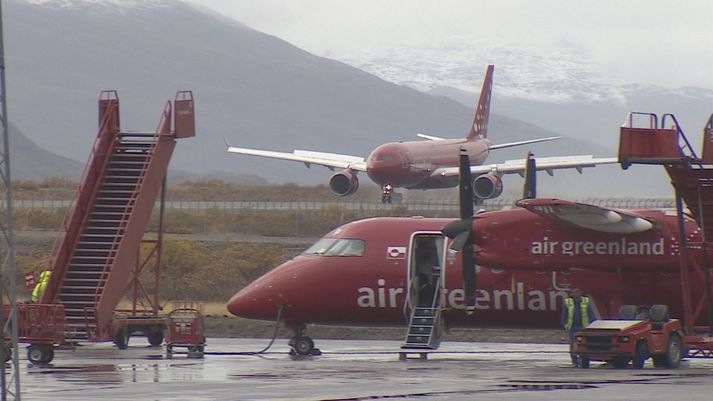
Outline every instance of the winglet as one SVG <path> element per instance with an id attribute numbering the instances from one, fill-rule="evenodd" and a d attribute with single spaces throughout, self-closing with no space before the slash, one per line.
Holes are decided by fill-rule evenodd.
<path id="1" fill-rule="evenodd" d="M 478 103 L 476 106 L 475 114 L 472 126 L 467 138 L 470 140 L 478 138 L 487 138 L 487 127 L 488 123 L 490 102 L 492 89 L 492 82 L 494 69 L 494 65 L 488 65 L 485 76 Z"/>
<path id="2" fill-rule="evenodd" d="M 224 142 L 228 148 L 231 148 L 232 146 L 230 142 L 227 137 L 224 136 Z"/>

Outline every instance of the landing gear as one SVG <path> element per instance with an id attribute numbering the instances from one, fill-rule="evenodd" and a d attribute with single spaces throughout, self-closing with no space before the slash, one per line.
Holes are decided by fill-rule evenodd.
<path id="1" fill-rule="evenodd" d="M 391 204 L 392 202 L 392 197 L 393 189 L 392 185 L 387 183 L 382 186 L 382 196 L 381 200 L 383 204 Z"/>
<path id="2" fill-rule="evenodd" d="M 288 344 L 292 349 L 290 350 L 290 354 L 293 355 L 305 356 L 310 355 L 321 355 L 321 351 L 315 347 L 314 342 L 309 336 L 304 335 L 304 325 L 300 325 L 294 329 L 295 335 L 289 340 Z"/>

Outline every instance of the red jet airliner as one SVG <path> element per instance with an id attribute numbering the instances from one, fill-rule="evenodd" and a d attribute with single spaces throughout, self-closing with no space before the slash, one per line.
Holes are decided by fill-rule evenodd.
<path id="1" fill-rule="evenodd" d="M 296 333 L 290 343 L 298 353 L 311 353 L 315 344 L 303 331 L 305 324 L 368 326 L 404 326 L 409 324 L 409 315 L 423 300 L 419 262 L 426 249 L 430 254 L 431 284 L 438 286 L 434 303 L 442 310 L 442 319 L 447 327 L 557 327 L 562 303 L 569 289 L 577 287 L 591 294 L 601 316 L 616 316 L 620 304 L 668 304 L 673 315 L 682 316 L 682 301 L 679 277 L 679 245 L 676 213 L 663 210 L 626 210 L 606 208 L 556 199 L 523 199 L 514 209 L 480 213 L 473 216 L 472 233 L 474 253 L 478 264 L 477 287 L 473 301 L 466 305 L 460 256 L 449 248 L 451 241 L 440 231 L 454 219 L 428 218 L 374 218 L 348 223 L 332 231 L 300 255 L 272 270 L 235 294 L 226 305 L 231 314 L 252 319 L 275 320 L 278 316 Z M 700 241 L 700 230 L 695 221 L 686 217 L 684 225 L 688 242 Z M 703 293 L 702 280 L 692 282 L 692 291 L 697 297 Z M 702 258 L 701 251 L 691 247 L 688 255 L 699 262 Z"/>
<path id="2" fill-rule="evenodd" d="M 372 181 L 380 185 L 385 192 L 390 192 L 390 188 L 423 189 L 445 188 L 458 186 L 459 150 L 464 149 L 471 157 L 471 172 L 476 175 L 473 184 L 475 196 L 481 199 L 497 198 L 503 191 L 501 175 L 515 173 L 524 174 L 525 166 L 522 160 L 513 160 L 502 163 L 482 165 L 491 150 L 553 140 L 561 137 L 550 137 L 499 144 L 491 144 L 487 132 L 494 65 L 488 65 L 473 122 L 467 136 L 459 139 L 446 139 L 428 135 L 418 134 L 427 141 L 396 142 L 383 144 L 374 149 L 366 159 L 356 156 L 301 150 L 295 150 L 291 153 L 233 147 L 226 138 L 227 152 L 301 162 L 308 166 L 320 165 L 333 169 L 344 169 L 332 175 L 329 181 L 330 190 L 337 196 L 346 196 L 356 192 L 359 184 L 357 172 L 365 172 Z M 590 155 L 536 158 L 537 168 L 551 174 L 554 169 L 574 168 L 581 172 L 581 168 L 618 162 L 616 158 L 594 158 Z"/>

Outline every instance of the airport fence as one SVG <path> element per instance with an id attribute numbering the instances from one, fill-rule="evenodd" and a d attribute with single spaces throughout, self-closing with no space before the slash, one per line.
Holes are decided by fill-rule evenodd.
<path id="1" fill-rule="evenodd" d="M 220 211 L 228 213 L 238 213 L 243 210 L 310 211 L 325 209 L 342 209 L 348 211 L 414 211 L 435 213 L 442 212 L 457 212 L 459 208 L 457 200 L 449 199 L 424 199 L 412 200 L 390 204 L 382 204 L 378 202 L 364 202 L 344 200 L 306 201 L 286 201 L 282 202 L 268 201 L 167 201 L 165 205 L 166 209 L 198 214 L 207 211 Z M 584 203 L 605 207 L 632 209 L 650 209 L 675 208 L 675 200 L 666 198 L 584 198 L 576 201 Z M 23 199 L 13 201 L 14 208 L 25 210 L 42 210 L 65 209 L 73 206 L 73 201 L 67 200 Z M 475 209 L 496 210 L 513 207 L 517 199 L 501 199 L 486 200 L 482 205 L 477 205 Z"/>

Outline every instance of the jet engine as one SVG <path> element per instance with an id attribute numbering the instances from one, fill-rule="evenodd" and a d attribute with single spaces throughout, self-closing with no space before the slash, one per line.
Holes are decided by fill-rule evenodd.
<path id="1" fill-rule="evenodd" d="M 473 184 L 473 192 L 476 197 L 482 199 L 491 199 L 500 196 L 503 190 L 503 186 L 501 178 L 497 175 L 493 174 L 483 174 L 474 179 Z"/>
<path id="2" fill-rule="evenodd" d="M 329 186 L 331 190 L 335 195 L 342 196 L 346 196 L 356 192 L 359 186 L 359 182 L 357 177 L 355 173 L 349 170 L 345 170 L 335 174 L 330 178 L 329 182 Z"/>

